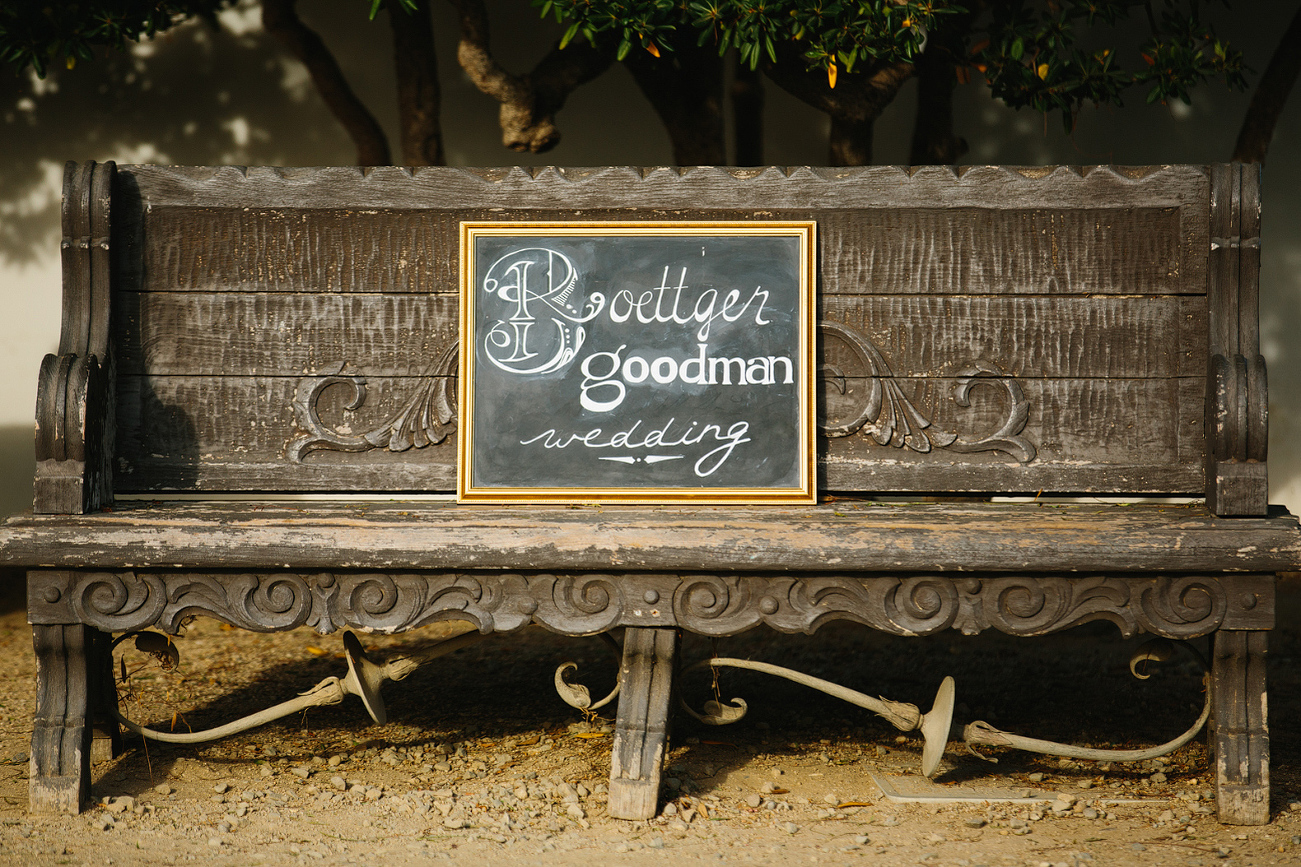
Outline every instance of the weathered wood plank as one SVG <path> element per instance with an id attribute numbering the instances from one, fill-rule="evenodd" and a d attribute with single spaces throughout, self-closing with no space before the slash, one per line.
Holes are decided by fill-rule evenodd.
<path id="1" fill-rule="evenodd" d="M 1033 461 L 1023 464 L 1005 450 L 965 454 L 936 446 L 922 454 L 935 432 L 946 431 L 970 442 L 997 432 L 1011 410 L 998 385 L 983 384 L 972 390 L 970 408 L 957 407 L 953 398 L 953 378 L 899 382 L 899 393 L 932 425 L 908 445 L 879 445 L 868 423 L 852 435 L 828 439 L 821 460 L 824 489 L 884 491 L 1118 492 L 1195 493 L 1203 488 L 1200 379 L 1016 380 L 1030 406 L 1023 436 L 1037 450 Z M 300 464 L 289 457 L 289 445 L 304 433 L 292 406 L 301 381 L 296 378 L 188 377 L 124 377 L 119 381 L 117 486 L 120 492 L 159 490 L 259 490 L 446 491 L 455 487 L 455 439 L 395 453 L 382 448 L 364 452 L 309 451 Z M 343 384 L 326 390 L 318 403 L 322 422 L 352 434 L 383 428 L 426 383 L 422 378 L 366 377 L 365 403 L 352 411 L 345 408 L 356 396 Z M 871 397 L 870 381 L 851 378 L 822 390 L 827 421 L 838 425 L 861 414 Z"/>
<path id="2" fill-rule="evenodd" d="M 190 617 L 202 614 L 243 629 L 269 633 L 308 626 L 325 635 L 344 629 L 392 634 L 450 618 L 471 622 L 481 633 L 508 633 L 533 624 L 564 635 L 586 635 L 617 628 L 674 628 L 708 636 L 734 635 L 762 625 L 785 633 L 810 634 L 834 620 L 849 620 L 898 636 L 925 636 L 952 628 L 970 636 L 991 629 L 1018 636 L 1043 635 L 1103 619 L 1113 624 L 1124 638 L 1145 632 L 1183 641 L 1223 629 L 1269 630 L 1274 622 L 1274 575 L 1249 573 L 1219 575 L 1155 573 L 1094 574 L 938 573 L 791 574 L 769 573 L 686 574 L 458 571 L 231 571 L 211 570 L 39 571 L 29 572 L 29 620 L 52 625 L 73 620 L 116 633 L 158 628 L 175 635 Z"/>
<path id="3" fill-rule="evenodd" d="M 823 301 L 822 317 L 849 326 L 872 340 L 898 377 L 951 373 L 979 360 L 988 360 L 1019 376 L 1136 378 L 1204 375 L 1206 312 L 1202 297 L 1156 296 L 1119 298 L 915 296 L 827 296 Z M 365 375 L 409 376 L 427 373 L 433 359 L 458 341 L 459 302 L 450 296 L 241 293 L 119 293 L 116 304 L 118 371 L 125 376 L 147 372 L 167 375 L 292 376 L 314 372 L 339 360 Z M 843 341 L 823 335 L 823 361 L 853 373 Z"/>
<path id="4" fill-rule="evenodd" d="M 972 504 L 886 504 L 843 500 L 815 507 L 463 507 L 441 502 L 263 503 L 251 510 L 246 503 L 153 504 L 140 501 L 121 501 L 111 514 L 13 517 L 3 524 L 0 564 L 52 568 L 193 568 L 333 570 L 400 569 L 505 570 L 780 572 L 786 573 L 921 572 L 1174 572 L 1181 573 L 1270 572 L 1294 568 L 1301 560 L 1301 533 L 1294 518 L 1278 507 L 1266 518 L 1215 518 L 1201 506 Z"/>
<path id="5" fill-rule="evenodd" d="M 459 303 L 453 296 L 304 294 L 219 294 L 197 293 L 119 293 L 117 300 L 119 371 L 124 377 L 147 372 L 170 375 L 253 376 L 293 376 L 310 374 L 334 363 L 347 362 L 350 370 L 368 375 L 417 376 L 429 373 L 435 358 L 459 340 Z"/>
<path id="6" fill-rule="evenodd" d="M 819 221 L 822 289 L 825 294 L 1203 294 L 1204 285 L 1185 273 L 1180 210 L 1172 207 L 1102 207 L 1068 210 L 1046 201 L 1038 207 L 1009 210 L 990 202 L 981 207 L 866 208 L 763 209 L 763 218 Z M 757 214 L 698 204 L 687 209 L 539 210 L 522 203 L 508 209 L 361 210 L 354 208 L 318 210 L 155 208 L 137 218 L 138 259 L 125 254 L 118 260 L 124 286 L 149 291 L 381 293 L 457 293 L 460 220 L 752 220 Z"/>
<path id="7" fill-rule="evenodd" d="M 896 377 L 953 373 L 979 360 L 990 361 L 1015 376 L 1060 378 L 1204 376 L 1206 365 L 1205 346 L 1206 312 L 1202 297 L 1165 297 L 1085 298 L 1054 296 L 1016 297 L 918 296 L 823 297 L 821 318 L 844 324 L 866 336 L 885 357 Z M 822 361 L 852 372 L 844 340 L 824 334 L 820 349 Z"/>
<path id="8" fill-rule="evenodd" d="M 843 208 L 886 207 L 1101 207 L 1179 207 L 1204 205 L 1209 184 L 1204 168 L 1194 166 L 1108 167 L 914 167 L 770 167 L 753 169 L 638 167 L 441 168 L 269 167 L 175 167 L 120 165 L 119 196 L 136 199 L 140 207 L 279 208 L 346 208 L 410 210 L 513 207 L 563 209 L 636 207 L 648 209 L 708 206 L 726 208 L 821 208 L 832 202 Z"/>

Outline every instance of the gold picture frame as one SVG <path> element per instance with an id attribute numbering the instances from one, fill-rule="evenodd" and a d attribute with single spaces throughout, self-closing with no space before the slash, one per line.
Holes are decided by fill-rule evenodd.
<path id="1" fill-rule="evenodd" d="M 816 225 L 813 221 L 462 222 L 457 501 L 498 503 L 805 504 L 816 502 L 815 351 Z"/>

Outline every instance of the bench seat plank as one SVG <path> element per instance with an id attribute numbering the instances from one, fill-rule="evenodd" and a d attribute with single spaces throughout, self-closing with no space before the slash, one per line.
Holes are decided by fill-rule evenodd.
<path id="1" fill-rule="evenodd" d="M 0 527 L 0 565 L 66 569 L 159 568 L 301 569 L 622 570 L 730 572 L 1033 571 L 1060 572 L 1267 572 L 1287 569 L 1301 559 L 1301 535 L 1295 518 L 1278 506 L 1261 518 L 1217 518 L 1200 505 L 1030 504 L 933 504 L 839 501 L 801 508 L 590 506 L 470 507 L 435 501 L 313 501 L 267 503 L 122 501 L 110 512 L 78 516 L 31 516 L 12 518 Z"/>

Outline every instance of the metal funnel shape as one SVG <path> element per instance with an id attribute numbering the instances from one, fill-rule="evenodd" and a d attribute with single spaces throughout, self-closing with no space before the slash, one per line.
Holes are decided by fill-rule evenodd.
<path id="1" fill-rule="evenodd" d="M 955 699 L 955 682 L 951 676 L 946 676 L 940 686 L 931 710 L 922 716 L 921 721 L 918 727 L 924 738 L 924 744 L 922 756 L 922 771 L 925 777 L 932 778 L 937 771 L 946 747 L 951 728 Z"/>
<path id="2" fill-rule="evenodd" d="M 353 632 L 347 630 L 342 637 L 348 666 L 348 673 L 341 683 L 345 693 L 358 696 L 362 701 L 369 715 L 376 724 L 385 724 L 387 720 L 386 708 L 381 693 L 381 686 L 389 677 L 385 666 L 370 659 L 360 641 Z"/>

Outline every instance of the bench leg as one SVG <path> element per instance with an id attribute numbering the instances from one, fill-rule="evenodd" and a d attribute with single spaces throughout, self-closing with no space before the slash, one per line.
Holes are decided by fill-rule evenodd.
<path id="1" fill-rule="evenodd" d="M 89 692 L 89 716 L 92 726 L 90 760 L 92 764 L 118 757 L 124 750 L 121 728 L 112 712 L 117 709 L 118 696 L 111 649 L 112 635 L 90 628 L 90 639 L 88 644 Z"/>
<path id="2" fill-rule="evenodd" d="M 677 639 L 676 630 L 667 628 L 630 628 L 625 631 L 621 669 L 621 689 L 614 737 L 608 810 L 611 817 L 625 819 L 650 819 L 656 815 L 663 762 L 667 744 L 673 672 Z"/>
<path id="3" fill-rule="evenodd" d="M 1268 633 L 1264 631 L 1239 631 L 1219 630 L 1214 637 L 1212 676 L 1213 709 L 1211 723 L 1212 761 L 1215 769 L 1218 816 L 1221 823 L 1243 825 L 1268 823 L 1270 813 L 1269 770 L 1269 746 L 1266 697 L 1266 657 Z"/>
<path id="4" fill-rule="evenodd" d="M 91 728 L 87 721 L 92 681 L 93 629 L 82 625 L 33 625 L 33 640 L 37 663 L 37 697 L 30 762 L 29 805 L 32 812 L 52 812 L 79 813 L 90 793 L 90 764 Z"/>

